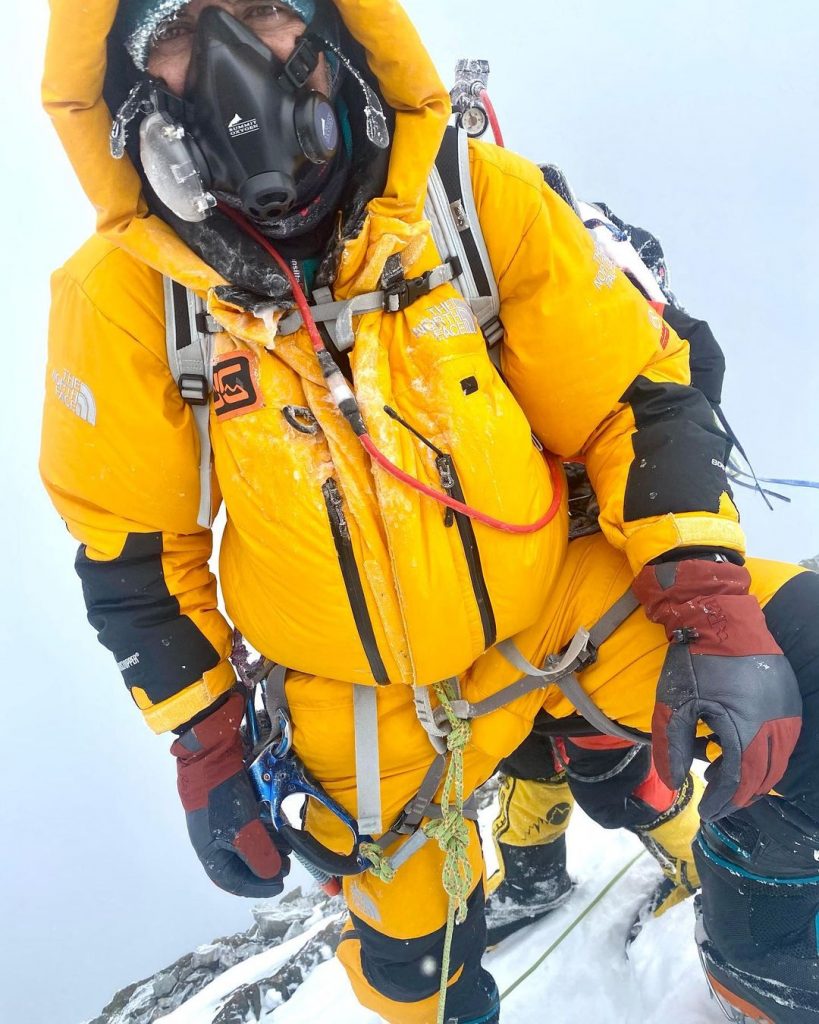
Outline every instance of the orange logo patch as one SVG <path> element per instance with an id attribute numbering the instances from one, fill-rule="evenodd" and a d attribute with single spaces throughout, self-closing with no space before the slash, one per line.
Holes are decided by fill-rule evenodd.
<path id="1" fill-rule="evenodd" d="M 216 416 L 225 420 L 257 410 L 264 405 L 258 384 L 258 357 L 252 352 L 232 352 L 219 357 L 214 364 L 213 382 L 214 408 Z"/>

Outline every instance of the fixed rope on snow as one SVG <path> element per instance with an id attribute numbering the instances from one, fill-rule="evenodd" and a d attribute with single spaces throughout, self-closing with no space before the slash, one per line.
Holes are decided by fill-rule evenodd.
<path id="1" fill-rule="evenodd" d="M 535 972 L 545 961 L 565 940 L 578 926 L 585 917 L 603 900 L 608 893 L 648 851 L 642 850 L 623 866 L 596 895 L 577 917 L 573 920 L 536 961 L 503 991 L 500 997 L 502 1001 Z"/>

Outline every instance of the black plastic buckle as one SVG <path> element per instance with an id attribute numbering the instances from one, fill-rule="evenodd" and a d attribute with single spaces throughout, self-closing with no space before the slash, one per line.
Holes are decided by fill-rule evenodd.
<path id="1" fill-rule="evenodd" d="M 567 674 L 571 673 L 580 672 L 594 664 L 598 659 L 599 648 L 589 640 L 585 649 L 578 655 L 573 664 L 568 667 Z M 558 654 L 550 655 L 547 659 L 547 663 L 551 666 L 558 665 L 571 645 L 569 642 Z"/>
<path id="2" fill-rule="evenodd" d="M 207 380 L 204 376 L 195 374 L 181 374 L 178 383 L 179 390 L 182 397 L 187 404 L 200 406 L 209 404 L 209 385 Z"/>
<path id="3" fill-rule="evenodd" d="M 396 835 L 403 836 L 408 836 L 412 835 L 418 831 L 420 826 L 420 822 L 414 825 L 407 825 L 406 822 L 408 816 L 408 812 L 405 808 L 398 817 L 391 827 L 387 831 Z"/>
<path id="4" fill-rule="evenodd" d="M 317 66 L 319 58 L 307 35 L 301 37 L 296 47 L 285 65 L 281 77 L 287 79 L 294 88 L 299 89 L 303 87 Z"/>
<path id="5" fill-rule="evenodd" d="M 671 637 L 672 642 L 681 645 L 688 645 L 695 642 L 700 639 L 700 633 L 696 628 L 690 627 L 683 627 L 673 631 Z"/>
<path id="6" fill-rule="evenodd" d="M 392 313 L 402 311 L 420 298 L 430 293 L 433 289 L 430 280 L 432 276 L 439 268 L 436 267 L 418 277 L 407 279 L 402 278 L 392 283 L 385 284 L 384 291 L 385 296 L 384 305 L 385 310 Z M 457 278 L 462 272 L 460 261 L 457 257 L 451 257 L 445 262 L 452 269 L 452 276 L 450 280 Z"/>
<path id="7" fill-rule="evenodd" d="M 575 671 L 579 673 L 597 662 L 600 649 L 589 640 L 587 647 L 577 656 Z"/>

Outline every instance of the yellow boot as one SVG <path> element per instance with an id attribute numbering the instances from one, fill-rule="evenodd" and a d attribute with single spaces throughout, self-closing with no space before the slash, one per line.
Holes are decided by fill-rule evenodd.
<path id="1" fill-rule="evenodd" d="M 488 896 L 486 910 L 489 946 L 537 920 L 565 901 L 572 889 L 572 882 L 566 870 L 565 834 L 574 804 L 565 775 L 561 773 L 547 780 L 523 780 L 503 776 L 499 793 L 499 812 L 491 829 L 499 867 L 487 883 Z"/>
<path id="2" fill-rule="evenodd" d="M 700 887 L 700 880 L 693 856 L 692 845 L 700 825 L 698 807 L 705 785 L 698 776 L 690 774 L 671 808 L 651 824 L 633 829 L 647 849 L 658 862 L 666 877 L 655 892 L 650 905 L 650 912 L 657 917 L 673 906 L 693 895 Z"/>

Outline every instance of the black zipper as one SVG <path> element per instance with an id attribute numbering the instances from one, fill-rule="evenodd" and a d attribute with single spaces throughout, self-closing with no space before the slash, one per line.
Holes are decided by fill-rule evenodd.
<path id="1" fill-rule="evenodd" d="M 485 649 L 492 647 L 497 640 L 497 628 L 490 597 L 483 573 L 479 551 L 472 523 L 468 516 L 447 507 L 444 520 L 445 527 L 451 527 L 456 521 L 484 633 Z M 451 455 L 443 452 L 406 421 L 392 407 L 384 406 L 385 412 L 403 426 L 435 454 L 437 471 L 442 488 L 447 495 L 465 504 L 466 499 Z"/>
<path id="2" fill-rule="evenodd" d="M 483 573 L 480 555 L 471 519 L 462 513 L 454 512 L 455 519 L 461 540 L 481 621 L 484 634 L 485 649 L 492 647 L 497 639 L 496 623 L 489 593 Z M 465 503 L 465 496 L 451 455 L 442 453 L 435 459 L 443 489 L 458 502 Z"/>
<path id="3" fill-rule="evenodd" d="M 355 558 L 349 528 L 343 508 L 343 500 L 334 478 L 328 478 L 322 488 L 340 566 L 357 630 L 369 664 L 372 675 L 379 685 L 387 684 L 389 680 L 386 669 L 378 649 L 371 618 L 368 610 L 358 567 Z"/>

